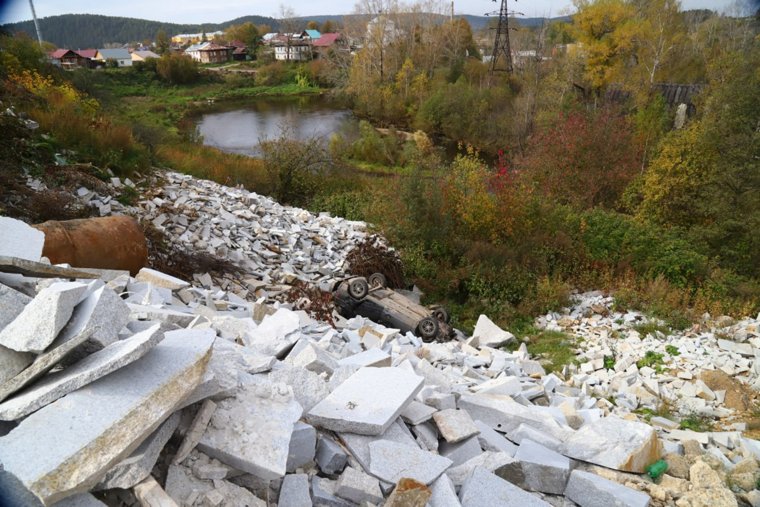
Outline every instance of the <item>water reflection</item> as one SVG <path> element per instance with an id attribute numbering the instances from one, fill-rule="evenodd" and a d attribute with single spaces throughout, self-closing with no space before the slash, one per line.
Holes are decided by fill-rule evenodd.
<path id="1" fill-rule="evenodd" d="M 203 144 L 229 152 L 253 156 L 259 155 L 258 145 L 260 141 L 279 137 L 285 128 L 290 136 L 299 139 L 319 137 L 327 141 L 332 133 L 358 130 L 357 122 L 350 111 L 336 108 L 320 98 L 299 98 L 257 100 L 237 109 L 227 111 L 208 113 L 202 116 L 197 125 L 198 132 L 203 138 Z"/>

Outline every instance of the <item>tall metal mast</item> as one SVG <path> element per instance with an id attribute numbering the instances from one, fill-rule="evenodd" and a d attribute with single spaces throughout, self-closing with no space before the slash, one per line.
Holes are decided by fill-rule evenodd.
<path id="1" fill-rule="evenodd" d="M 491 66 L 490 72 L 505 71 L 509 73 L 513 73 L 513 67 L 510 42 L 509 29 L 509 20 L 508 22 L 509 13 L 507 5 L 507 0 L 501 0 L 501 7 L 498 13 L 499 19 L 496 29 L 496 33 L 492 55 Z"/>
<path id="2" fill-rule="evenodd" d="M 38 40 L 40 46 L 42 47 L 42 37 L 36 13 L 33 2 L 33 0 L 29 0 L 29 2 L 31 9 L 34 23 Z"/>

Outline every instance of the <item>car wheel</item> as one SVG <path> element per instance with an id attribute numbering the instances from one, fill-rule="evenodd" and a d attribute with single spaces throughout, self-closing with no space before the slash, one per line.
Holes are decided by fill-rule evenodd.
<path id="1" fill-rule="evenodd" d="M 359 300 L 363 299 L 368 294 L 369 290 L 369 285 L 366 279 L 362 278 L 356 278 L 349 281 L 348 290 L 349 295 L 353 298 Z"/>
<path id="2" fill-rule="evenodd" d="M 449 323 L 450 319 L 448 312 L 444 309 L 444 308 L 440 307 L 433 310 L 432 315 L 438 320 L 445 323 Z"/>
<path id="3" fill-rule="evenodd" d="M 418 331 L 425 342 L 434 341 L 439 331 L 439 325 L 437 319 L 430 317 L 428 317 L 421 320 L 418 324 Z"/>
<path id="4" fill-rule="evenodd" d="M 369 286 L 374 289 L 375 288 L 387 288 L 387 280 L 385 276 L 381 273 L 374 273 L 368 278 Z"/>

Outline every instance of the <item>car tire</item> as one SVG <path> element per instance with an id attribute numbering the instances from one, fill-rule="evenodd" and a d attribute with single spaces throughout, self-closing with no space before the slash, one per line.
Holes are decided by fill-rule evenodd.
<path id="1" fill-rule="evenodd" d="M 368 279 L 369 286 L 374 289 L 377 288 L 387 288 L 387 278 L 381 273 L 373 273 Z"/>
<path id="2" fill-rule="evenodd" d="M 432 311 L 433 318 L 434 317 L 438 320 L 445 323 L 449 323 L 450 319 L 450 317 L 448 313 L 444 308 L 440 307 L 436 308 Z"/>
<path id="3" fill-rule="evenodd" d="M 428 317 L 421 320 L 418 324 L 417 329 L 424 342 L 431 342 L 435 340 L 438 334 L 439 330 L 439 325 L 437 319 L 432 317 Z"/>
<path id="4" fill-rule="evenodd" d="M 351 297 L 357 300 L 360 300 L 366 297 L 369 291 L 369 285 L 366 279 L 362 278 L 354 278 L 348 282 L 348 292 Z"/>

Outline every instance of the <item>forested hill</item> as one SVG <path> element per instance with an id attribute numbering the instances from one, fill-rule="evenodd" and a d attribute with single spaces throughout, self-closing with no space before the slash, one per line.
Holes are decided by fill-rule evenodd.
<path id="1" fill-rule="evenodd" d="M 168 34 L 210 32 L 222 30 L 231 25 L 250 21 L 257 25 L 264 24 L 274 27 L 279 23 L 276 19 L 262 16 L 247 16 L 221 23 L 193 24 L 177 24 L 140 19 L 86 14 L 68 14 L 38 19 L 44 39 L 60 47 L 79 49 L 103 47 L 106 43 L 124 43 L 155 39 L 157 32 L 163 29 Z M 3 25 L 3 28 L 11 33 L 25 32 L 34 37 L 34 23 L 31 20 Z"/>
<path id="2" fill-rule="evenodd" d="M 76 49 L 101 47 L 109 43 L 118 43 L 139 42 L 145 40 L 154 40 L 157 32 L 162 29 L 168 34 L 210 32 L 224 29 L 231 25 L 244 23 L 249 21 L 257 25 L 265 24 L 276 30 L 280 22 L 274 18 L 254 15 L 241 17 L 221 23 L 191 24 L 178 24 L 140 19 L 87 14 L 67 14 L 47 17 L 39 19 L 43 38 L 57 46 Z M 29 20 L 1 26 L 10 33 L 25 32 L 35 37 L 33 21 Z M 346 16 L 340 15 L 325 15 L 299 18 L 305 23 L 311 20 L 321 23 L 328 20 L 341 24 Z M 486 27 L 492 18 L 479 16 L 465 15 L 465 17 L 475 31 Z M 518 18 L 518 23 L 522 26 L 533 27 L 541 24 L 544 18 Z M 569 22 L 569 17 L 552 19 Z M 448 18 L 441 16 L 442 20 Z"/>

